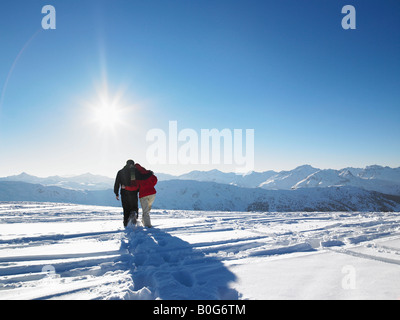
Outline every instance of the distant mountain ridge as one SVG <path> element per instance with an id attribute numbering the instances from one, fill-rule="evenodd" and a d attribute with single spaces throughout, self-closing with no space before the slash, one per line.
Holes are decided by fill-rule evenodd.
<path id="1" fill-rule="evenodd" d="M 157 186 L 158 195 L 154 207 L 165 209 L 241 211 L 400 211 L 400 168 L 393 168 L 374 165 L 363 168 L 325 169 L 321 170 L 308 165 L 304 165 L 289 171 L 273 172 L 275 171 L 255 172 L 244 175 L 238 175 L 234 173 L 225 173 L 217 170 L 205 171 L 193 171 L 184 175 L 176 176 L 155 173 L 159 179 Z M 0 201 L 33 201 L 71 203 L 116 206 L 121 206 L 116 200 L 112 190 L 114 179 L 102 176 L 87 174 L 68 178 L 56 176 L 40 178 L 24 173 L 15 176 L 0 178 Z"/>
<path id="2" fill-rule="evenodd" d="M 262 188 L 268 190 L 290 190 L 306 188 L 320 188 L 342 186 L 356 187 L 361 189 L 393 195 L 400 195 L 400 168 L 392 168 L 375 165 L 364 168 L 346 168 L 338 170 L 330 169 L 321 169 L 315 168 L 309 165 L 303 165 L 289 171 L 274 172 L 276 171 L 254 172 L 244 175 L 238 175 L 234 173 L 224 173 L 218 170 L 204 171 L 193 171 L 189 173 L 178 176 L 174 176 L 168 175 L 164 176 L 159 180 L 189 180 L 213 182 L 234 185 L 239 187 L 252 188 Z"/>
<path id="3" fill-rule="evenodd" d="M 330 169 L 321 169 L 315 168 L 309 165 L 302 165 L 292 170 L 276 172 L 271 170 L 263 172 L 253 172 L 246 174 L 226 173 L 215 169 L 210 171 L 194 171 L 177 176 L 160 173 L 156 173 L 159 181 L 180 180 L 192 180 L 202 182 L 212 182 L 237 186 L 247 188 L 262 188 L 268 190 L 289 190 L 307 188 L 321 188 L 339 186 L 348 186 L 393 195 L 400 195 L 400 167 L 396 168 L 385 167 L 377 165 L 368 166 L 364 168 L 346 168 L 338 170 Z M 95 175 L 88 173 L 81 175 L 69 177 L 52 176 L 45 178 L 40 178 L 24 173 L 18 175 L 0 178 L 0 181 L 17 181 L 37 184 L 41 184 L 45 186 L 56 186 L 68 189 L 81 190 L 105 190 L 113 187 L 114 179 L 106 176 Z"/>
<path id="4" fill-rule="evenodd" d="M 291 189 L 312 188 L 323 188 L 335 186 L 350 186 L 372 191 L 376 191 L 382 193 L 394 195 L 400 195 L 400 184 L 392 180 L 384 180 L 382 175 L 378 175 L 378 178 L 363 178 L 359 175 L 357 176 L 353 175 L 349 169 L 335 170 L 330 169 L 328 170 L 321 170 L 314 173 L 294 185 Z M 361 174 L 369 174 L 368 172 L 362 171 Z"/>
<path id="5" fill-rule="evenodd" d="M 94 175 L 90 173 L 87 173 L 80 175 L 68 177 L 52 176 L 44 178 L 33 176 L 24 172 L 18 175 L 17 175 L 0 178 L 0 181 L 10 181 L 23 182 L 35 184 L 40 184 L 44 186 L 55 186 L 67 189 L 78 190 L 105 190 L 113 187 L 114 181 L 113 179 L 105 176 L 98 175 Z"/>

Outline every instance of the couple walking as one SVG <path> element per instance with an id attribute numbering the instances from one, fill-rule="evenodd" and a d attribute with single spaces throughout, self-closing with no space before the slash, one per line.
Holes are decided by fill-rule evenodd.
<path id="1" fill-rule="evenodd" d="M 119 200 L 119 191 L 121 191 L 121 198 L 124 214 L 124 218 L 123 222 L 125 227 L 130 223 L 135 224 L 138 218 L 138 193 L 142 209 L 142 222 L 144 226 L 148 228 L 152 227 L 150 216 L 150 211 L 156 195 L 155 185 L 157 184 L 157 178 L 152 171 L 147 170 L 132 160 L 128 160 L 124 168 L 119 170 L 115 181 L 114 190 L 117 200 Z"/>

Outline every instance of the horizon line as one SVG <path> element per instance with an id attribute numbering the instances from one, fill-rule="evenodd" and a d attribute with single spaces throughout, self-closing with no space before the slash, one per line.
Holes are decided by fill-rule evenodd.
<path id="1" fill-rule="evenodd" d="M 364 167 L 353 167 L 349 166 L 338 169 L 326 168 L 320 168 L 307 164 L 303 164 L 289 170 L 281 170 L 277 171 L 272 169 L 268 170 L 258 171 L 254 170 L 247 173 L 237 173 L 230 171 L 223 171 L 215 168 L 208 170 L 192 170 L 185 173 L 179 174 L 174 174 L 162 172 L 155 172 L 156 174 L 167 175 L 177 177 L 189 174 L 195 172 L 199 172 L 206 173 L 214 171 L 226 174 L 234 174 L 240 176 L 245 176 L 254 173 L 276 172 L 274 173 L 289 172 L 295 170 L 302 167 L 310 167 L 314 169 L 321 170 L 334 170 L 339 171 L 347 169 L 366 169 L 370 167 L 377 167 L 395 169 L 400 169 L 400 166 L 396 167 L 387 166 L 376 164 L 368 165 Z M 85 175 L 100 176 L 112 179 L 114 178 L 104 174 L 100 174 L 88 172 L 86 172 L 79 174 L 68 174 L 60 175 L 56 174 L 45 176 L 38 176 L 30 174 L 25 171 L 20 172 L 22 173 L 0 177 L 0 179 L 19 176 L 24 175 L 24 174 L 30 176 L 43 179 L 48 178 L 56 177 L 67 178 L 74 178 Z"/>

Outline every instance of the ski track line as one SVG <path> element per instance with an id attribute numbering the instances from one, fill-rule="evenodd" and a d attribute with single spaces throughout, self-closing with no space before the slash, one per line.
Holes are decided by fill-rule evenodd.
<path id="1" fill-rule="evenodd" d="M 382 262 L 396 265 L 400 265 L 400 248 L 386 245 L 379 242 L 375 242 L 374 240 L 383 241 L 393 241 L 400 240 L 400 232 L 395 232 L 388 235 L 386 234 L 375 234 L 370 237 L 364 237 L 362 241 L 356 243 L 353 246 L 345 248 L 324 248 L 327 250 L 360 258 L 374 261 L 378 261 Z M 382 256 L 384 254 L 394 255 L 394 258 Z M 356 251 L 358 250 L 371 251 L 368 253 Z"/>
<path id="2" fill-rule="evenodd" d="M 340 253 L 348 255 L 355 257 L 369 260 L 378 261 L 391 264 L 400 265 L 400 260 L 390 259 L 391 258 L 380 257 L 368 254 L 357 252 L 355 252 L 349 249 L 343 249 L 336 250 L 329 248 L 327 249 L 337 253 Z"/>

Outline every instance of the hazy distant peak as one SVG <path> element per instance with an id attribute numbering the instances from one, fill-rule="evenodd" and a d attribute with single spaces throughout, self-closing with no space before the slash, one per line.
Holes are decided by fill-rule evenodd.
<path id="1" fill-rule="evenodd" d="M 305 164 L 307 165 L 302 165 L 295 168 L 294 170 L 298 171 L 301 170 L 320 170 L 320 169 L 312 167 L 311 165 Z"/>

